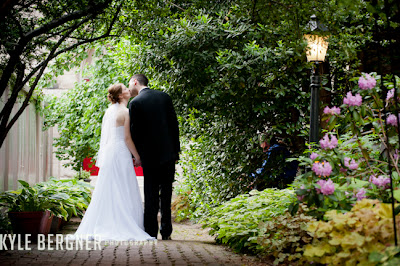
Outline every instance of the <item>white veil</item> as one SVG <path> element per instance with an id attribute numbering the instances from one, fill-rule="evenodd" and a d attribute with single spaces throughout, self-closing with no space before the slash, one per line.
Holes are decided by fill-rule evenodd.
<path id="1" fill-rule="evenodd" d="M 106 156 L 111 154 L 112 149 L 115 147 L 116 135 L 116 123 L 117 111 L 120 103 L 116 103 L 109 106 L 104 115 L 102 122 L 101 133 L 100 146 L 99 150 L 97 154 L 96 166 L 101 168 L 107 160 Z"/>

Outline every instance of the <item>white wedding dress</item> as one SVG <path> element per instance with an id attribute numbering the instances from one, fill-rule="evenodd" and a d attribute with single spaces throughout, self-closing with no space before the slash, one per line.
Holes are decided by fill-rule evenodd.
<path id="1" fill-rule="evenodd" d="M 106 112 L 102 126 L 102 134 L 99 155 L 101 158 L 100 168 L 97 181 L 90 204 L 86 211 L 79 227 L 75 233 L 70 239 L 87 239 L 125 241 L 134 241 L 155 240 L 144 231 L 143 218 L 143 208 L 138 184 L 135 173 L 131 154 L 124 140 L 124 126 L 117 127 L 114 122 L 116 110 L 119 104 L 113 104 Z M 109 123 L 106 122 L 107 118 L 113 122 Z"/>

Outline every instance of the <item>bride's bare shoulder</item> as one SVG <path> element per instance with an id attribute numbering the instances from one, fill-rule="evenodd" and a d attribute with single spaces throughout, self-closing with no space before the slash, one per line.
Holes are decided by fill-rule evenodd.
<path id="1" fill-rule="evenodd" d="M 123 106 L 123 108 L 122 106 L 120 110 L 121 114 L 126 115 L 128 114 L 129 116 L 129 109 L 127 107 Z"/>
<path id="2" fill-rule="evenodd" d="M 126 114 L 124 113 L 129 112 L 129 109 L 128 108 L 124 106 L 121 106 L 119 107 L 117 112 L 121 114 Z"/>
<path id="3" fill-rule="evenodd" d="M 116 120 L 117 126 L 123 126 L 127 115 L 129 116 L 129 112 L 128 108 L 127 108 L 123 106 L 119 107 L 121 108 L 118 108 L 117 114 L 117 118 Z"/>

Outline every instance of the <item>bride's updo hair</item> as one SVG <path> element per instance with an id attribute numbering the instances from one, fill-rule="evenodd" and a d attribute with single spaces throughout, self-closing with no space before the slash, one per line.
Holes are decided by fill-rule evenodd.
<path id="1" fill-rule="evenodd" d="M 120 98 L 119 97 L 122 92 L 122 90 L 125 85 L 121 83 L 111 85 L 108 89 L 108 94 L 107 96 L 108 100 L 114 104 L 114 103 L 118 103 L 120 102 Z"/>

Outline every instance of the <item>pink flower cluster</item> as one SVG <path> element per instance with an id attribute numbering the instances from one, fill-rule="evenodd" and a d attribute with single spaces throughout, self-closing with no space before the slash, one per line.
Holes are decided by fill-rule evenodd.
<path id="1" fill-rule="evenodd" d="M 387 94 L 386 100 L 388 101 L 389 100 L 394 97 L 394 88 L 390 90 L 389 91 Z"/>
<path id="2" fill-rule="evenodd" d="M 310 159 L 314 161 L 314 160 L 320 155 L 314 152 L 312 152 L 311 156 L 310 154 Z"/>
<path id="3" fill-rule="evenodd" d="M 389 177 L 385 177 L 381 175 L 377 178 L 375 175 L 371 175 L 369 181 L 378 187 L 382 188 L 386 188 L 387 184 L 391 183 L 390 182 L 390 178 Z"/>
<path id="4" fill-rule="evenodd" d="M 338 141 L 335 135 L 332 135 L 330 140 L 328 134 L 325 134 L 325 135 L 319 142 L 322 149 L 333 149 L 338 146 Z"/>
<path id="5" fill-rule="evenodd" d="M 321 176 L 325 176 L 323 177 L 329 176 L 332 172 L 332 167 L 329 162 L 323 161 L 325 162 L 319 163 L 321 162 L 315 162 L 312 167 L 312 169 L 315 173 L 316 175 Z"/>
<path id="6" fill-rule="evenodd" d="M 322 193 L 324 195 L 329 195 L 334 193 L 335 189 L 334 184 L 331 179 L 325 180 L 320 179 L 317 183 L 321 188 L 316 190 L 318 193 Z"/>
<path id="7" fill-rule="evenodd" d="M 365 74 L 359 78 L 358 84 L 360 88 L 360 89 L 365 90 L 374 88 L 376 85 L 376 80 L 372 76 L 368 74 Z"/>
<path id="8" fill-rule="evenodd" d="M 394 126 L 397 126 L 397 120 L 395 115 L 392 114 L 388 115 L 388 116 L 386 120 L 387 124 Z"/>
<path id="9" fill-rule="evenodd" d="M 331 108 L 330 109 L 327 105 L 324 109 L 324 114 L 332 114 L 330 115 L 338 114 L 339 116 L 340 112 L 340 108 L 335 106 Z"/>
<path id="10" fill-rule="evenodd" d="M 357 162 L 353 159 L 346 157 L 344 159 L 344 165 L 350 169 L 350 170 L 354 170 L 358 168 L 358 163 L 355 163 Z"/>
<path id="11" fill-rule="evenodd" d="M 355 195 L 358 201 L 363 199 L 366 198 L 366 190 L 363 188 L 362 188 L 355 194 L 357 195 Z"/>
<path id="12" fill-rule="evenodd" d="M 350 106 L 360 106 L 362 104 L 362 100 L 361 95 L 357 93 L 354 97 L 351 92 L 348 92 L 346 96 L 343 101 L 343 104 L 346 104 Z"/>

